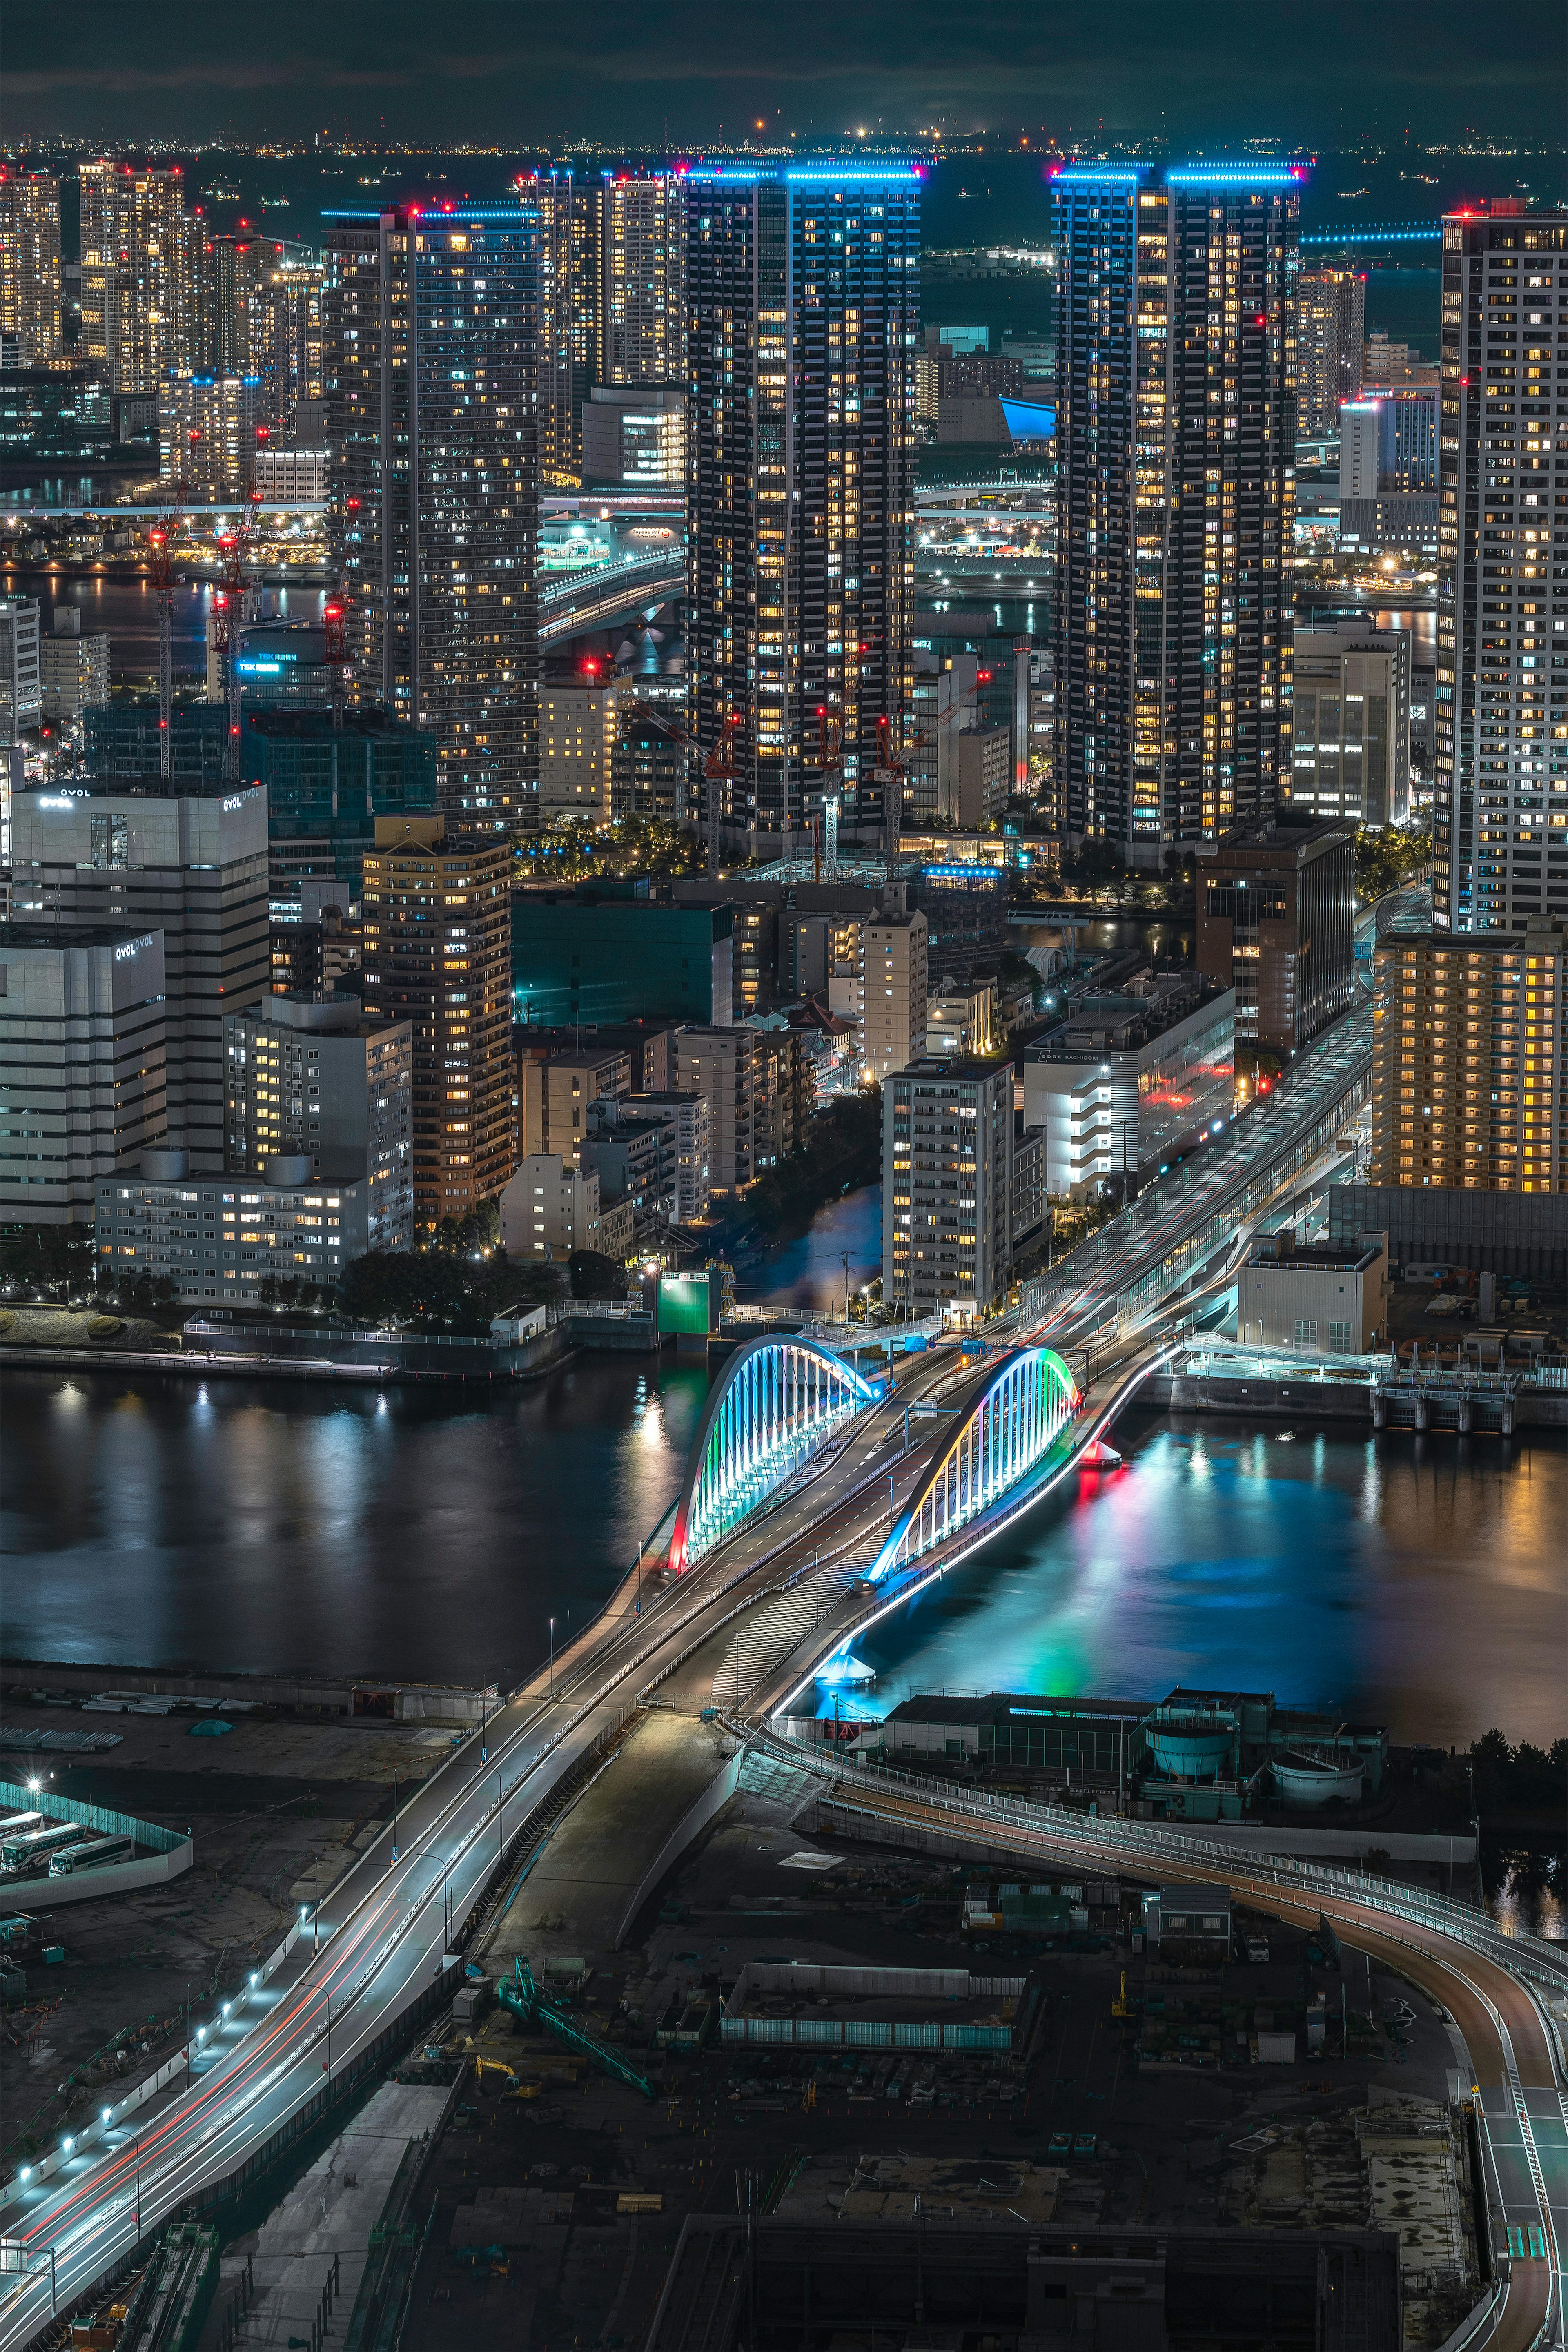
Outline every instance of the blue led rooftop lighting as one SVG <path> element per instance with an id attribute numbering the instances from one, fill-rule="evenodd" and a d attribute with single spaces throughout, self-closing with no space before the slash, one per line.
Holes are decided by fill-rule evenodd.
<path id="1" fill-rule="evenodd" d="M 1285 187 L 1300 184 L 1308 177 L 1308 167 L 1302 164 L 1246 164 L 1219 160 L 1211 163 L 1198 163 L 1168 170 L 1165 176 L 1168 186 L 1232 184 L 1261 187 Z"/>
<path id="2" fill-rule="evenodd" d="M 1053 184 L 1077 185 L 1110 182 L 1126 184 L 1137 184 L 1146 176 L 1142 167 L 1096 166 L 1088 164 L 1075 164 L 1057 168 L 1047 175 Z"/>
<path id="3" fill-rule="evenodd" d="M 700 181 L 755 183 L 770 175 L 754 169 L 740 169 L 727 168 L 721 165 L 705 166 L 684 165 L 677 167 L 677 177 Z"/>
<path id="4" fill-rule="evenodd" d="M 1303 235 L 1300 241 L 1302 245 L 1331 247 L 1361 242 L 1439 241 L 1443 233 L 1440 223 L 1426 226 L 1387 226 L 1373 224 L 1352 224 L 1341 230 Z"/>
<path id="5" fill-rule="evenodd" d="M 814 182 L 889 182 L 900 184 L 917 183 L 925 177 L 924 166 L 905 163 L 879 166 L 864 164 L 847 164 L 841 166 L 827 164 L 788 166 L 783 175 L 789 183 Z"/>

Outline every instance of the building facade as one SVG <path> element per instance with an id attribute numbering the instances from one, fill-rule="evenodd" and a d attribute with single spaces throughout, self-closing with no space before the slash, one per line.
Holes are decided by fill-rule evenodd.
<path id="1" fill-rule="evenodd" d="M 166 485 L 183 482 L 186 499 L 197 503 L 240 499 L 248 495 L 261 416 L 261 383 L 254 374 L 172 373 L 159 388 L 159 451 L 161 480 Z"/>
<path id="2" fill-rule="evenodd" d="M 692 1024 L 682 1028 L 677 1040 L 679 1090 L 700 1093 L 708 1107 L 711 1192 L 742 1193 L 804 1141 L 811 1108 L 811 1084 L 798 1032 L 743 1026 L 721 1028 Z"/>
<path id="3" fill-rule="evenodd" d="M 613 813 L 613 782 L 619 689 L 615 675 L 578 676 L 566 682 L 547 682 L 541 691 L 538 811 L 541 827 L 574 816 L 597 824 L 609 822 Z"/>
<path id="4" fill-rule="evenodd" d="M 20 922 L 0 926 L 0 1216 L 26 1224 L 91 1223 L 98 1184 L 163 1136 L 167 1119 L 163 937 L 156 929 L 143 933 Z"/>
<path id="5" fill-rule="evenodd" d="M 525 1155 L 501 1192 L 499 1205 L 502 1249 L 509 1259 L 563 1262 L 578 1250 L 598 1250 L 601 1237 L 600 1183 L 596 1169 L 583 1169 L 553 1153 L 532 1152 Z"/>
<path id="6" fill-rule="evenodd" d="M 1302 1247 L 1287 1229 L 1260 1240 L 1249 1254 L 1237 1276 L 1237 1339 L 1309 1353 L 1363 1354 L 1387 1339 L 1388 1255 L 1384 1237 L 1345 1248 L 1328 1243 Z"/>
<path id="7" fill-rule="evenodd" d="M 330 1291 L 348 1265 L 372 1246 L 369 1194 L 364 1181 L 327 1183 L 311 1179 L 305 1162 L 279 1157 L 262 1177 L 194 1175 L 183 1150 L 144 1152 L 139 1171 L 128 1171 L 97 1187 L 96 1242 L 100 1287 L 114 1288 L 134 1278 L 167 1279 L 181 1300 L 253 1306 L 262 1300 L 263 1286 L 290 1283 Z"/>
<path id="8" fill-rule="evenodd" d="M 84 782 L 65 792 L 28 792 L 12 800 L 13 912 L 30 926 L 80 926 L 136 935 L 157 930 L 163 937 L 168 1138 L 198 1171 L 220 1171 L 225 1165 L 225 1016 L 256 1003 L 269 987 L 266 794 L 254 787 L 202 794 Z"/>
<path id="9" fill-rule="evenodd" d="M 230 1171 L 258 1175 L 278 1156 L 308 1158 L 313 1178 L 363 1179 L 367 1189 L 369 1246 L 406 1250 L 414 1245 L 413 1140 L 413 1031 L 409 1021 L 368 1022 L 353 995 L 306 996 L 272 992 L 249 1012 L 228 1016 L 225 1023 L 226 1146 Z"/>
<path id="10" fill-rule="evenodd" d="M 275 862 L 283 850 L 312 854 L 313 869 L 331 873 L 342 886 L 339 901 L 345 908 L 362 896 L 363 857 L 374 843 L 379 820 L 434 814 L 438 789 L 435 737 L 393 718 L 387 711 L 363 704 L 346 709 L 340 728 L 324 709 L 246 706 L 242 717 L 241 773 L 267 791 L 269 843 Z"/>
<path id="11" fill-rule="evenodd" d="M 1411 639 L 1409 632 L 1351 627 L 1298 628 L 1295 635 L 1292 768 L 1281 798 L 1300 820 L 1340 818 L 1373 827 L 1404 823 L 1409 811 L 1411 761 Z"/>
<path id="12" fill-rule="evenodd" d="M 83 359 L 103 362 L 113 392 L 158 393 L 172 372 L 202 363 L 196 290 L 204 234 L 200 221 L 184 210 L 185 184 L 181 168 L 138 167 L 100 158 L 79 166 L 81 310 L 78 349 Z"/>
<path id="13" fill-rule="evenodd" d="M 0 747 L 18 745 L 25 731 L 37 728 L 43 716 L 42 698 L 39 608 L 37 599 L 0 594 Z"/>
<path id="14" fill-rule="evenodd" d="M 1340 431 L 1341 404 L 1357 399 L 1363 386 L 1365 273 L 1347 267 L 1329 266 L 1301 271 L 1300 278 L 1299 379 L 1299 435 L 1302 439 L 1334 436 Z"/>
<path id="15" fill-rule="evenodd" d="M 912 1320 L 941 1314 L 958 1323 L 974 1323 L 1003 1300 L 1012 1259 L 1014 1109 L 1012 1065 L 927 1059 L 893 1075 L 883 1086 L 883 1297 L 897 1315 Z"/>
<path id="16" fill-rule="evenodd" d="M 732 781 L 715 789 L 716 814 L 773 829 L 802 826 L 826 786 L 858 793 L 860 816 L 874 815 L 879 720 L 901 730 L 911 682 L 914 367 L 919 301 L 920 173 L 913 166 L 824 163 L 764 169 L 696 169 L 685 175 L 688 384 L 689 728 L 701 759 L 730 766 Z"/>
<path id="17" fill-rule="evenodd" d="M 1373 961 L 1373 1053 L 1371 1186 L 1560 1193 L 1568 1189 L 1568 1123 L 1564 1116 L 1568 1063 L 1568 930 L 1562 920 L 1536 916 L 1514 935 L 1388 934 L 1377 942 Z"/>
<path id="18" fill-rule="evenodd" d="M 666 905 L 558 891 L 527 892 L 514 898 L 511 922 L 514 996 L 518 1019 L 531 1024 L 623 1022 L 661 1013 L 727 1027 L 732 1013 L 732 921 L 728 906 Z"/>
<path id="19" fill-rule="evenodd" d="M 603 1097 L 616 1098 L 631 1091 L 631 1055 L 624 1046 L 589 1042 L 579 1047 L 563 1047 L 553 1051 L 531 1048 L 527 1028 L 515 1031 L 519 1149 L 523 1154 L 552 1152 L 571 1167 L 578 1165 L 593 1105 Z"/>
<path id="20" fill-rule="evenodd" d="M 1235 992 L 1235 1038 L 1288 1056 L 1348 1008 L 1358 992 L 1353 968 L 1355 822 L 1330 822 L 1236 829 L 1199 875 L 1196 968 L 1220 988 Z"/>
<path id="21" fill-rule="evenodd" d="M 507 915 L 511 853 L 507 845 L 448 832 L 438 817 L 377 818 L 374 845 L 364 854 L 363 893 L 363 995 L 366 1014 L 411 1025 L 413 1043 L 413 1171 L 416 1221 L 426 1229 L 447 1217 L 466 1215 L 500 1192 L 515 1162 Z"/>
<path id="22" fill-rule="evenodd" d="M 862 1075 L 880 1081 L 921 1057 L 926 1051 L 929 991 L 928 928 L 925 917 L 917 909 L 904 913 L 886 912 L 864 920 L 859 1048 Z"/>
<path id="23" fill-rule="evenodd" d="M 1235 1000 L 1228 989 L 1191 1009 L 1190 987 L 1162 1008 L 1157 1000 L 1090 1000 L 1075 1020 L 1026 1053 L 1024 1066 L 1024 1114 L 1026 1124 L 1046 1129 L 1046 1187 L 1053 1197 L 1087 1198 L 1097 1192 L 1131 1190 L 1145 1177 L 1163 1172 L 1173 1152 L 1222 1129 L 1234 1112 Z"/>
<path id="24" fill-rule="evenodd" d="M 514 205 L 329 216 L 322 310 L 322 376 L 331 466 L 331 535 L 346 589 L 355 692 L 436 736 L 439 807 L 470 824 L 502 829 L 533 824 L 537 784 L 539 367 L 544 293 L 542 215 L 536 194 Z"/>
<path id="25" fill-rule="evenodd" d="M 708 1100 L 700 1092 L 669 1090 L 629 1095 L 624 1099 L 625 1109 L 638 1118 L 658 1122 L 663 1132 L 663 1193 L 673 1202 L 670 1222 L 683 1226 L 702 1221 L 709 1215 L 711 1192 L 711 1122 Z"/>
<path id="26" fill-rule="evenodd" d="M 685 373 L 686 324 L 684 290 L 685 226 L 682 182 L 674 173 L 605 172 L 599 198 L 598 331 L 597 378 L 608 388 L 681 384 Z"/>
<path id="27" fill-rule="evenodd" d="M 1060 349 L 1058 564 L 1055 642 L 1059 789 L 1070 837 L 1100 840 L 1135 866 L 1158 869 L 1173 845 L 1214 844 L 1232 824 L 1271 814 L 1290 765 L 1291 560 L 1297 416 L 1297 230 L 1300 166 L 1220 163 L 1168 167 L 1161 180 L 1141 166 L 1070 165 L 1054 175 Z"/>
<path id="28" fill-rule="evenodd" d="M 13 349 L 6 366 L 40 367 L 58 361 L 62 346 L 62 284 L 59 181 L 51 174 L 19 171 L 14 164 L 0 165 L 0 339 Z"/>
<path id="29" fill-rule="evenodd" d="M 110 691 L 110 638 L 106 634 L 81 635 L 79 608 L 61 604 L 55 607 L 53 632 L 40 636 L 38 649 L 41 709 L 44 719 L 68 724 L 80 720 L 88 709 L 108 705 Z"/>
<path id="30" fill-rule="evenodd" d="M 1526 214 L 1520 199 L 1494 205 L 1489 215 L 1447 215 L 1443 225 L 1439 557 L 1434 794 L 1434 925 L 1460 933 L 1518 929 L 1532 914 L 1568 914 L 1568 738 L 1553 731 L 1568 724 L 1568 566 L 1552 562 L 1552 501 L 1568 494 L 1568 451 L 1552 431 L 1554 373 L 1568 357 L 1568 210 Z"/>

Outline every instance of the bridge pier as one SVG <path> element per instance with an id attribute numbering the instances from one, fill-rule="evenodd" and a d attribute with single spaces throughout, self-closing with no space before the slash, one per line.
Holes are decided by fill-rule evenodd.
<path id="1" fill-rule="evenodd" d="M 1457 1403 L 1458 1428 L 1460 1433 L 1469 1433 L 1473 1431 L 1475 1421 L 1475 1410 L 1473 1398 L 1468 1392 L 1460 1395 Z"/>
<path id="2" fill-rule="evenodd" d="M 1430 1428 L 1430 1404 L 1425 1390 L 1417 1386 L 1414 1402 L 1415 1426 L 1417 1432 L 1425 1432 Z"/>
<path id="3" fill-rule="evenodd" d="M 1385 1391 L 1381 1386 L 1373 1391 L 1372 1402 L 1372 1416 L 1374 1432 L 1386 1428 L 1388 1417 L 1388 1398 Z"/>
<path id="4" fill-rule="evenodd" d="M 1511 1392 L 1506 1392 L 1501 1402 L 1500 1427 L 1502 1434 L 1512 1435 L 1514 1428 L 1514 1399 Z"/>

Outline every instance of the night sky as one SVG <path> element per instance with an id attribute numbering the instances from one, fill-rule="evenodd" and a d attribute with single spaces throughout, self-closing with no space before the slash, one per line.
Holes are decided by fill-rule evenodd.
<path id="1" fill-rule="evenodd" d="M 1343 148 L 1357 139 L 1455 141 L 1470 129 L 1537 145 L 1563 139 L 1565 17 L 1560 0 L 1319 0 L 1307 7 L 1252 0 L 1123 0 L 1120 6 L 1044 0 L 685 0 L 613 7 L 541 5 L 537 0 L 473 0 L 446 8 L 420 0 L 276 0 L 265 9 L 214 6 L 209 0 L 79 1 L 13 9 L 7 32 L 5 136 L 190 140 L 303 135 L 563 145 L 584 139 L 675 148 L 768 130 L 834 143 L 858 130 L 911 140 L 921 131 L 1049 133 L 1060 141 L 1153 136 L 1198 146 L 1273 136 L 1303 147 Z"/>

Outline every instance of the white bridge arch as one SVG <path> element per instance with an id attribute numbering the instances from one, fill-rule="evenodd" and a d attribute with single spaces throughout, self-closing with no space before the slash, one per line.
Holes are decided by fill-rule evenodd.
<path id="1" fill-rule="evenodd" d="M 668 1556 L 670 1568 L 680 1572 L 721 1542 L 816 1454 L 839 1426 L 882 1393 L 882 1386 L 868 1380 L 831 1350 L 802 1339 L 770 1335 L 747 1343 L 729 1359 L 713 1391 L 691 1452 L 675 1517 Z"/>
<path id="2" fill-rule="evenodd" d="M 965 1524 L 978 1517 L 1036 1466 L 1071 1422 L 1081 1399 L 1069 1368 L 1053 1350 L 1027 1346 L 1004 1358 L 968 1402 L 945 1450 L 921 1480 L 905 1511 L 897 1519 L 869 1575 L 875 1580 L 930 1552 Z"/>

